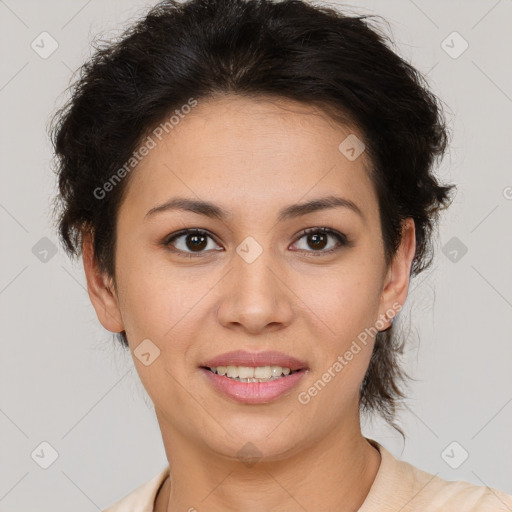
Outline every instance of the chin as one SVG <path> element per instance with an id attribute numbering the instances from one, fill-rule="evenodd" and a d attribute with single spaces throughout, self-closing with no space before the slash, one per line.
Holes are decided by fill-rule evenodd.
<path id="1" fill-rule="evenodd" d="M 278 426 L 283 417 L 278 421 L 271 421 L 259 420 L 259 424 L 247 429 L 247 418 L 238 425 L 228 424 L 225 429 L 230 433 L 229 437 L 225 436 L 212 443 L 212 437 L 204 441 L 216 452 L 230 459 L 246 460 L 250 461 L 264 457 L 266 461 L 284 460 L 300 450 L 306 443 L 301 442 L 291 430 L 283 425 Z"/>

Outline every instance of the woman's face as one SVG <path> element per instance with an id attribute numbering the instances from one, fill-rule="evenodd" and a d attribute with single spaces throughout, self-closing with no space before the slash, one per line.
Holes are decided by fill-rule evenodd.
<path id="1" fill-rule="evenodd" d="M 265 457 L 280 459 L 337 432 L 349 436 L 359 430 L 359 389 L 371 356 L 375 330 L 390 326 L 383 316 L 403 304 L 407 291 L 409 270 L 414 251 L 414 233 L 410 222 L 394 264 L 386 268 L 376 192 L 367 172 L 367 155 L 349 139 L 339 148 L 350 133 L 362 139 L 361 134 L 333 123 L 317 110 L 286 100 L 252 99 L 230 96 L 198 103 L 169 133 L 165 133 L 133 172 L 118 216 L 115 264 L 117 287 L 113 295 L 92 282 L 90 260 L 84 256 L 91 297 L 102 324 L 114 333 L 125 329 L 139 377 L 153 402 L 162 432 L 224 456 L 237 458 L 248 441 Z M 244 401 L 220 390 L 211 381 L 227 380 L 201 367 L 207 361 L 237 349 L 250 352 L 277 351 L 300 360 L 306 369 L 279 395 L 252 395 Z M 177 198 L 209 202 L 227 213 L 222 220 L 212 215 L 180 209 L 151 210 Z M 327 198 L 342 198 L 346 204 L 287 215 L 279 215 L 284 209 Z M 185 229 L 207 230 L 207 235 L 183 234 L 170 241 L 171 235 Z M 231 393 L 238 393 L 234 385 L 256 388 L 260 385 L 231 382 L 227 383 Z M 325 227 L 333 232 L 304 234 L 304 229 Z"/>

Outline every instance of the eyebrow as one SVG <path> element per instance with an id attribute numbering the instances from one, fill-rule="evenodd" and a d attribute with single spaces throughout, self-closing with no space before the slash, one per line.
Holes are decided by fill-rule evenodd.
<path id="1" fill-rule="evenodd" d="M 279 222 L 306 215 L 315 212 L 333 208 L 344 207 L 358 214 L 364 222 L 365 218 L 360 208 L 351 200 L 344 198 L 330 195 L 325 197 L 315 199 L 305 203 L 289 205 L 280 211 L 278 217 Z M 189 211 L 194 213 L 223 221 L 232 216 L 228 211 L 213 203 L 206 201 L 177 197 L 150 209 L 145 215 L 145 219 L 161 212 L 176 210 Z"/>

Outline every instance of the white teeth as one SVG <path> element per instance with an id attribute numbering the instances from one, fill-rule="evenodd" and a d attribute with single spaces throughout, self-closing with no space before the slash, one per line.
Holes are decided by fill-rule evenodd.
<path id="1" fill-rule="evenodd" d="M 271 372 L 273 377 L 279 377 L 283 372 L 286 376 L 287 374 L 288 373 L 284 373 L 286 369 L 289 373 L 289 369 L 287 368 L 283 368 L 279 366 L 271 366 Z"/>
<path id="2" fill-rule="evenodd" d="M 242 366 L 238 367 L 238 374 L 237 376 L 242 379 L 246 379 L 256 377 L 260 377 L 259 375 L 255 375 L 255 370 L 257 369 L 250 367 L 245 367 Z"/>
<path id="3" fill-rule="evenodd" d="M 254 377 L 260 379 L 268 379 L 272 377 L 272 371 L 270 366 L 265 366 L 263 367 L 256 367 L 254 370 Z"/>
<path id="4" fill-rule="evenodd" d="M 210 367 L 211 372 L 226 376 L 233 379 L 245 382 L 265 382 L 270 380 L 274 380 L 283 376 L 287 376 L 291 373 L 291 369 L 286 367 L 276 366 L 248 367 L 242 366 L 226 366 Z"/>

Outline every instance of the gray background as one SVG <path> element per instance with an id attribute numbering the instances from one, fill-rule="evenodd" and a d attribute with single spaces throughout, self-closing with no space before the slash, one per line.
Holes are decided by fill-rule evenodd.
<path id="1" fill-rule="evenodd" d="M 63 103 L 72 73 L 90 54 L 90 42 L 96 34 L 117 35 L 125 23 L 142 14 L 149 3 L 140 1 L 56 1 L 0 0 L 0 100 L 1 160 L 0 223 L 1 228 L 0 303 L 1 348 L 0 371 L 0 511 L 63 511 L 88 512 L 106 507 L 155 475 L 167 462 L 152 406 L 139 381 L 130 357 L 114 344 L 112 335 L 100 326 L 86 292 L 82 263 L 71 263 L 61 249 L 50 224 L 50 201 L 56 191 L 46 127 L 52 112 Z M 418 277 L 412 285 L 401 324 L 413 323 L 406 358 L 407 369 L 418 380 L 411 385 L 408 402 L 398 419 L 408 437 L 404 446 L 401 437 L 379 420 L 364 425 L 364 433 L 382 443 L 394 454 L 424 470 L 450 480 L 460 479 L 512 492 L 512 337 L 512 201 L 511 144 L 512 140 L 511 1 L 475 1 L 367 0 L 351 4 L 356 12 L 380 14 L 389 20 L 399 53 L 428 75 L 432 89 L 449 105 L 448 116 L 455 137 L 440 170 L 441 179 L 458 183 L 458 195 L 440 227 L 437 256 L 431 271 Z M 43 30 L 58 42 L 58 49 L 45 59 L 31 48 L 32 40 L 50 50 L 50 40 L 40 43 Z M 44 440 L 58 452 L 58 458 L 47 470 L 40 467 L 51 452 L 40 445 Z M 453 31 L 457 31 L 470 45 L 457 59 L 463 44 Z M 461 464 L 466 450 L 470 456 Z"/>

